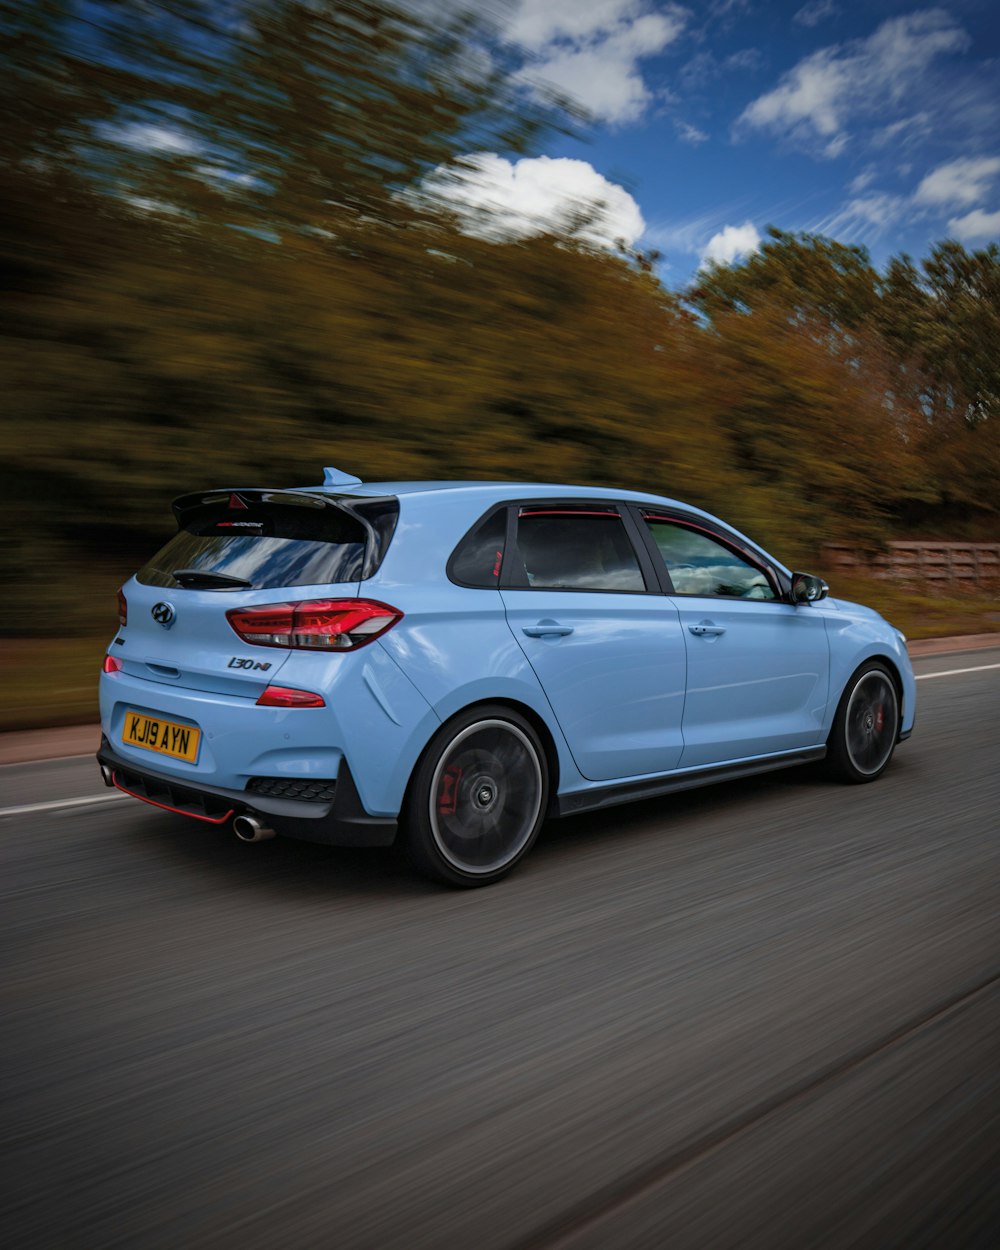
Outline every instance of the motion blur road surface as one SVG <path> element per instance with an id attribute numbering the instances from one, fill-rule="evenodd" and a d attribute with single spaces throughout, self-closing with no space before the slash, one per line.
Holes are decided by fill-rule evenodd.
<path id="1" fill-rule="evenodd" d="M 971 1247 L 1000 1246 L 1000 650 L 921 659 L 917 730 L 877 785 L 844 788 L 802 769 L 549 825 L 525 865 L 501 886 L 457 894 L 414 879 L 391 852 L 346 852 L 276 840 L 258 846 L 124 799 L 0 817 L 3 911 L 4 1244 L 9 1247 L 211 1247 L 464 1248 Z M 78 759 L 0 768 L 3 809 L 102 794 L 92 762 Z"/>

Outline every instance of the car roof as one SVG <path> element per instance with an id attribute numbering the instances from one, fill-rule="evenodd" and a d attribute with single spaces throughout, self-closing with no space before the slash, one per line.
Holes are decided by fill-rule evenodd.
<path id="1" fill-rule="evenodd" d="M 367 482 L 345 487 L 309 487 L 309 491 L 355 496 L 403 496 L 436 495 L 443 492 L 461 494 L 475 499 L 484 505 L 505 500 L 543 496 L 573 499 L 620 499 L 671 506 L 694 512 L 702 511 L 689 503 L 650 493 L 603 486 L 523 481 L 457 480 L 397 481 Z"/>

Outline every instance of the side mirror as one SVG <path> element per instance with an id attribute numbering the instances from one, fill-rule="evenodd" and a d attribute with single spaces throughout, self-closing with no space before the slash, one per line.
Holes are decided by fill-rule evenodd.
<path id="1" fill-rule="evenodd" d="M 792 576 L 791 593 L 791 601 L 796 604 L 817 602 L 828 596 L 829 588 L 826 582 L 820 577 L 796 571 Z"/>

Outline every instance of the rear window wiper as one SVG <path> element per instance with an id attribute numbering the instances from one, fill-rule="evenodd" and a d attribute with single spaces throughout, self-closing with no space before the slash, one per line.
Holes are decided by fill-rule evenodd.
<path id="1" fill-rule="evenodd" d="M 253 588 L 253 583 L 245 579 L 221 573 L 195 569 L 179 569 L 171 572 L 171 576 L 185 588 L 200 589 L 224 589 L 229 588 L 236 589 L 240 588 L 245 589 Z"/>

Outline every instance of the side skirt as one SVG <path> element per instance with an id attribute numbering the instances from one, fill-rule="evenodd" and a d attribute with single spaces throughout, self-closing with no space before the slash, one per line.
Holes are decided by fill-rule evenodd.
<path id="1" fill-rule="evenodd" d="M 557 796 L 553 815 L 561 817 L 721 782 L 735 780 L 761 773 L 821 760 L 827 755 L 826 745 L 771 757 L 757 759 L 741 763 L 712 766 L 662 777 L 614 784 L 584 791 Z"/>

